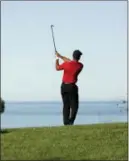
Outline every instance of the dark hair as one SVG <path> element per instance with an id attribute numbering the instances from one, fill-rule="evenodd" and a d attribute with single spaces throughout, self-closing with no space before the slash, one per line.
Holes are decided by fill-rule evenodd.
<path id="1" fill-rule="evenodd" d="M 75 50 L 73 53 L 73 57 L 75 60 L 79 60 L 82 54 L 83 53 L 78 50 Z"/>

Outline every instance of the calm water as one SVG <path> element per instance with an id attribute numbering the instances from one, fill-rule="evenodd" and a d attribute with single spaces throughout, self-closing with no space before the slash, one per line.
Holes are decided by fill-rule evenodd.
<path id="1" fill-rule="evenodd" d="M 6 109 L 4 114 L 2 114 L 1 119 L 1 127 L 4 128 L 28 127 L 49 126 L 58 126 L 63 125 L 62 120 L 62 103 L 58 102 L 9 102 L 7 103 L 6 104 Z M 87 124 L 115 122 L 127 122 L 127 104 L 124 104 L 120 102 L 81 102 L 77 117 L 75 123 L 76 124 Z"/>

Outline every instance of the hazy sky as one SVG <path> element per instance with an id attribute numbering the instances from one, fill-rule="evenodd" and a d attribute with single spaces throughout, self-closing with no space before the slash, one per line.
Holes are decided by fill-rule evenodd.
<path id="1" fill-rule="evenodd" d="M 56 43 L 58 51 L 65 56 L 71 57 L 73 50 L 78 49 L 82 51 L 83 55 L 81 60 L 84 64 L 83 72 L 80 74 L 78 84 L 80 88 L 79 92 L 80 96 L 80 100 L 92 100 L 123 99 L 127 93 L 127 16 L 127 2 L 114 1 L 99 2 L 91 1 L 75 1 L 51 2 L 53 1 L 45 2 L 36 2 L 16 1 L 9 2 L 9 1 L 2 2 L 1 11 L 1 25 L 2 29 L 1 46 L 1 79 L 2 97 L 6 100 L 61 100 L 60 91 L 60 87 L 62 76 L 62 72 L 57 72 L 54 67 L 54 52 L 50 26 L 51 24 L 55 25 L 54 32 L 55 30 Z"/>

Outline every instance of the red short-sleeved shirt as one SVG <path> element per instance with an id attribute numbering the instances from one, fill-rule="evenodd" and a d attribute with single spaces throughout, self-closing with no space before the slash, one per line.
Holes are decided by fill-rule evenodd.
<path id="1" fill-rule="evenodd" d="M 83 64 L 79 62 L 75 61 L 71 61 L 69 62 L 64 62 L 63 64 L 59 65 L 59 70 L 64 70 L 63 79 L 61 80 L 65 83 L 76 83 L 77 81 L 78 74 L 79 74 L 83 67 Z"/>

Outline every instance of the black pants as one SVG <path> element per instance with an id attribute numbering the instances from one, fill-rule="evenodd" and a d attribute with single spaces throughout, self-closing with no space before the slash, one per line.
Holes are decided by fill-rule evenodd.
<path id="1" fill-rule="evenodd" d="M 74 124 L 75 119 L 78 111 L 79 103 L 78 93 L 78 89 L 77 85 L 73 84 L 66 84 L 62 83 L 61 88 L 61 92 L 63 103 L 63 121 L 64 125 L 70 125 Z"/>

